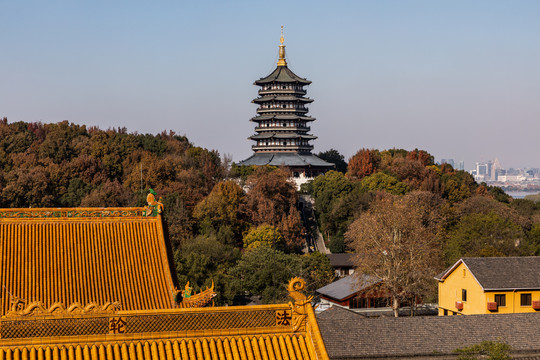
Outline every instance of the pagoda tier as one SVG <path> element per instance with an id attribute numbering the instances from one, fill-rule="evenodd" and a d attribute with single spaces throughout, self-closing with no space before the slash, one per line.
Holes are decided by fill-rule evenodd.
<path id="1" fill-rule="evenodd" d="M 311 130 L 307 123 L 316 119 L 306 115 L 309 111 L 306 105 L 314 101 L 306 96 L 305 87 L 312 82 L 298 76 L 287 67 L 283 42 L 280 46 L 280 57 L 277 68 L 268 76 L 255 81 L 254 85 L 260 86 L 259 97 L 251 101 L 259 105 L 257 112 L 258 116 L 253 117 L 251 121 L 256 122 L 255 135 L 248 138 L 256 142 L 251 148 L 256 152 L 286 152 L 309 153 L 314 148 L 309 142 L 317 137 L 307 133 Z"/>

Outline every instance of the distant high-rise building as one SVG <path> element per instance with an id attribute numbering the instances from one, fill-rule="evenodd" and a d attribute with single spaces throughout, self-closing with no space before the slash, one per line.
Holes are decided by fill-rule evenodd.
<path id="1" fill-rule="evenodd" d="M 441 159 L 441 164 L 445 164 L 445 163 L 453 167 L 454 169 L 454 160 L 452 159 Z"/>
<path id="2" fill-rule="evenodd" d="M 486 179 L 487 180 L 491 179 L 492 176 L 493 164 L 491 160 L 488 160 L 488 162 L 486 164 L 487 167 L 486 176 L 487 174 Z"/>
<path id="3" fill-rule="evenodd" d="M 498 180 L 498 176 L 500 173 L 502 169 L 502 167 L 497 157 L 495 160 L 494 160 L 491 174 L 490 179 L 494 181 Z"/>
<path id="4" fill-rule="evenodd" d="M 457 170 L 459 170 L 464 171 L 465 169 L 465 165 L 463 160 L 459 162 L 458 165 Z"/>
<path id="5" fill-rule="evenodd" d="M 483 163 L 476 163 L 476 175 L 478 176 L 482 175 L 483 176 L 487 175 L 488 172 L 488 168 L 487 164 Z"/>

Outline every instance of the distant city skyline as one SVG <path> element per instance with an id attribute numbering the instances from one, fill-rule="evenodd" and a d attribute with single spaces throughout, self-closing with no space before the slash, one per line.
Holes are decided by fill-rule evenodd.
<path id="1" fill-rule="evenodd" d="M 307 96 L 315 100 L 308 112 L 317 119 L 311 127 L 316 136 L 314 154 L 334 147 L 348 159 L 360 148 L 427 150 L 437 159 L 450 158 L 464 162 L 467 171 L 478 161 L 486 161 L 496 156 L 505 167 L 540 167 L 538 138 L 540 123 L 540 2 L 531 0 L 515 2 L 492 0 L 435 2 L 428 0 L 343 1 L 335 3 L 312 1 L 254 3 L 249 1 L 221 2 L 145 2 L 136 0 L 130 2 L 0 1 L 0 49 L 0 117 L 8 117 L 9 121 L 71 122 L 104 128 L 125 127 L 130 131 L 154 133 L 169 129 L 188 137 L 194 144 L 228 154 L 237 162 L 251 155 L 253 124 L 248 121 L 255 115 L 256 105 L 249 102 L 258 95 L 253 81 L 268 75 L 276 66 L 281 24 L 285 26 L 288 65 L 296 74 L 314 81 L 307 89 Z"/>

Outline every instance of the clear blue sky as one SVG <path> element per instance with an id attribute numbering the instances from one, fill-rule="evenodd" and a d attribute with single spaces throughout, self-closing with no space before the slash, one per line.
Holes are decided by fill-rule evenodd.
<path id="1" fill-rule="evenodd" d="M 253 133 L 254 124 L 249 122 L 257 107 L 249 102 L 258 95 L 253 81 L 272 72 L 277 58 L 280 26 L 284 25 L 289 67 L 299 75 L 313 81 L 307 92 L 314 100 L 309 113 L 317 119 L 311 131 L 320 138 L 314 142 L 315 152 L 336 148 L 348 158 L 360 148 L 422 148 L 439 158 L 465 160 L 468 169 L 477 161 L 498 157 L 503 167 L 540 167 L 540 1 L 455 0 L 441 1 L 372 0 L 368 1 L 26 1 L 0 0 L 0 114 L 10 120 L 53 122 L 64 120 L 102 127 L 126 127 L 131 131 L 156 133 L 170 129 L 187 136 L 194 144 L 231 154 L 236 162 L 250 155 L 252 142 L 245 139 Z"/>

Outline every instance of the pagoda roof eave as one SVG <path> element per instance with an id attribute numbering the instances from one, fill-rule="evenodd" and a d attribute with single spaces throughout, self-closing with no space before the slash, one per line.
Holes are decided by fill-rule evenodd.
<path id="1" fill-rule="evenodd" d="M 308 116 L 304 116 L 291 114 L 272 114 L 274 115 L 267 114 L 269 115 L 264 115 L 256 116 L 249 120 L 254 121 L 259 121 L 276 119 L 277 120 L 295 120 L 312 121 L 316 120 L 316 118 Z"/>
<path id="2" fill-rule="evenodd" d="M 335 165 L 325 161 L 310 153 L 303 154 L 296 152 L 291 152 L 287 153 L 283 152 L 274 151 L 270 152 L 257 152 L 248 158 L 240 162 L 239 165 L 253 165 L 262 166 L 266 165 L 275 166 L 296 166 L 313 167 L 326 168 L 330 169 L 335 167 Z"/>
<path id="3" fill-rule="evenodd" d="M 283 83 L 298 83 L 303 85 L 307 85 L 311 84 L 311 81 L 300 77 L 295 74 L 286 66 L 278 66 L 271 74 L 264 78 L 255 81 L 253 85 L 262 85 L 274 82 Z"/>
<path id="4" fill-rule="evenodd" d="M 280 101 L 297 101 L 306 103 L 310 103 L 314 101 L 313 99 L 301 97 L 297 97 L 289 95 L 269 95 L 271 96 L 266 96 L 258 98 L 252 100 L 252 103 L 259 103 L 273 101 L 275 100 Z"/>

